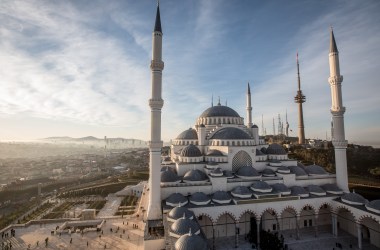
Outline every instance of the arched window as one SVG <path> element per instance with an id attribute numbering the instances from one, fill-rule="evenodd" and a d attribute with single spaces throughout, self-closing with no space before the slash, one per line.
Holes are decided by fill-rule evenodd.
<path id="1" fill-rule="evenodd" d="M 246 166 L 252 166 L 252 160 L 248 153 L 244 151 L 240 151 L 234 155 L 232 162 L 232 170 L 233 172 L 237 172 L 241 167 Z"/>

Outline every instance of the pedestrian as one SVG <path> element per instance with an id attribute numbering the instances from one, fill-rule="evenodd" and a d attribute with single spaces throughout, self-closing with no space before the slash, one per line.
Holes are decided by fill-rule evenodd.
<path id="1" fill-rule="evenodd" d="M 87 240 L 87 248 L 89 244 L 89 243 Z"/>
<path id="2" fill-rule="evenodd" d="M 70 240 L 70 244 L 72 244 L 72 237 Z"/>

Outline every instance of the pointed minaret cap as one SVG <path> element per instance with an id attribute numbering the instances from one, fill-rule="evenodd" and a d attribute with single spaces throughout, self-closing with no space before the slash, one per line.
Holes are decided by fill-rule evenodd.
<path id="1" fill-rule="evenodd" d="M 332 53 L 338 53 L 338 51 L 335 40 L 334 33 L 333 34 L 333 29 L 331 26 L 330 39 L 330 48 L 329 52 Z"/>
<path id="2" fill-rule="evenodd" d="M 248 88 L 247 93 L 250 94 L 251 94 L 249 81 L 248 83 Z"/>
<path id="3" fill-rule="evenodd" d="M 158 0 L 157 4 L 157 8 L 156 17 L 155 23 L 154 32 L 161 32 L 162 34 L 161 22 L 160 17 L 159 2 Z"/>

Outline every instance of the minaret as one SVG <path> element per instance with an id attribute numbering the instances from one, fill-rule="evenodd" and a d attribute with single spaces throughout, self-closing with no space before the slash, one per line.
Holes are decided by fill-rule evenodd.
<path id="1" fill-rule="evenodd" d="M 330 67 L 330 76 L 328 79 L 331 89 L 332 104 L 331 108 L 332 120 L 332 143 L 334 147 L 335 151 L 336 176 L 337 182 L 337 186 L 344 191 L 349 192 L 348 186 L 347 163 L 346 151 L 347 145 L 347 140 L 345 139 L 344 122 L 344 118 L 345 108 L 342 102 L 342 97 L 341 84 L 343 80 L 343 76 L 340 75 L 339 59 L 339 55 L 334 36 L 332 28 L 331 30 L 330 35 L 329 65 Z"/>
<path id="2" fill-rule="evenodd" d="M 302 102 L 303 104 L 306 100 L 306 98 L 303 94 L 301 90 L 301 86 L 300 77 L 299 68 L 298 51 L 297 54 L 296 59 L 297 63 L 297 67 L 298 85 L 298 89 L 297 94 L 294 99 L 297 104 L 298 102 L 298 139 L 299 137 L 298 143 L 301 144 L 305 144 L 304 121 L 303 123 L 303 113 Z"/>
<path id="3" fill-rule="evenodd" d="M 149 203 L 147 213 L 147 220 L 157 220 L 162 218 L 161 205 L 160 175 L 161 163 L 161 150 L 163 143 L 161 140 L 161 112 L 164 102 L 162 98 L 162 71 L 164 67 L 164 64 L 162 60 L 162 33 L 160 17 L 159 5 L 157 5 L 156 19 L 152 39 L 152 58 L 150 66 L 151 70 L 152 98 L 149 101 L 149 105 L 151 109 L 151 139 L 148 144 L 150 153 L 150 159 L 149 166 L 150 170 L 149 185 L 150 192 L 149 199 Z"/>
<path id="4" fill-rule="evenodd" d="M 286 137 L 290 136 L 289 135 L 288 131 L 289 133 L 289 125 L 287 117 L 287 109 L 286 111 Z"/>
<path id="5" fill-rule="evenodd" d="M 252 119 L 252 113 L 251 98 L 251 94 L 249 82 L 248 81 L 247 96 L 247 108 L 246 106 L 247 114 L 247 127 L 250 128 L 253 126 Z"/>

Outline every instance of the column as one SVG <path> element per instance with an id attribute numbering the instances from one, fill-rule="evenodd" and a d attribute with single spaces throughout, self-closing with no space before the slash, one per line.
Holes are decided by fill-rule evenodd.
<path id="1" fill-rule="evenodd" d="M 235 248 L 238 248 L 239 246 L 239 229 L 240 231 L 239 226 L 239 222 L 237 221 L 235 221 Z"/>
<path id="2" fill-rule="evenodd" d="M 300 223 L 300 215 L 297 214 L 296 217 L 296 239 L 299 240 L 300 238 L 300 234 L 299 230 L 300 231 L 299 229 L 300 225 L 299 227 Z"/>
<path id="3" fill-rule="evenodd" d="M 259 248 L 260 242 L 260 226 L 261 220 L 259 219 L 260 220 L 256 220 L 257 232 L 257 248 Z"/>
<path id="4" fill-rule="evenodd" d="M 333 236 L 338 237 L 338 233 L 337 222 L 337 215 L 335 214 L 330 215 L 332 216 L 332 224 Z"/>
<path id="5" fill-rule="evenodd" d="M 319 232 L 318 231 L 318 214 L 315 214 L 315 237 L 318 237 Z"/>
<path id="6" fill-rule="evenodd" d="M 358 246 L 359 249 L 362 249 L 362 225 L 360 224 L 356 224 L 357 230 Z"/>

